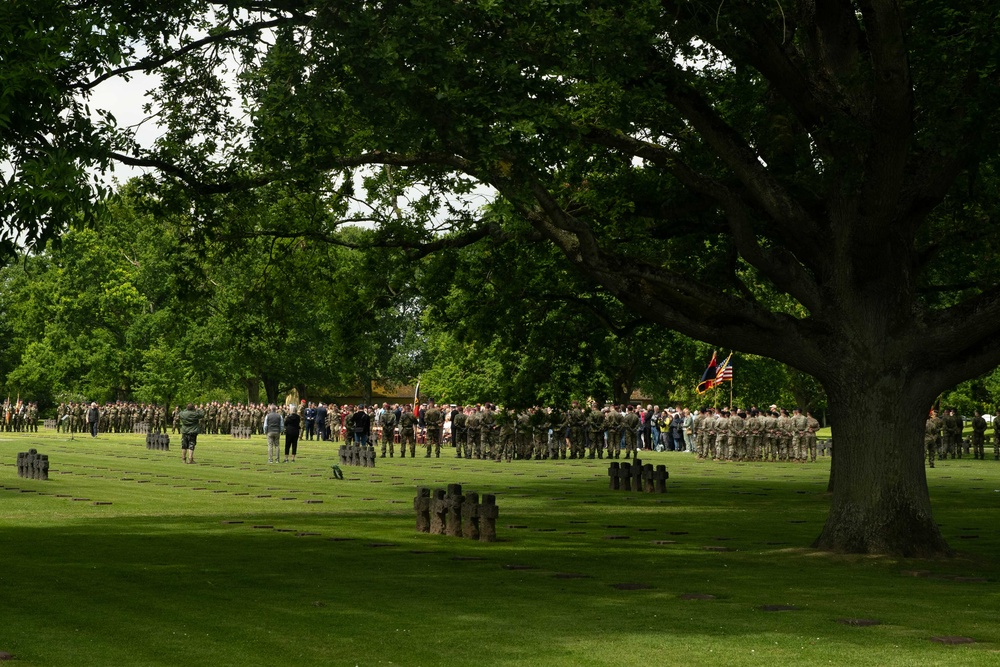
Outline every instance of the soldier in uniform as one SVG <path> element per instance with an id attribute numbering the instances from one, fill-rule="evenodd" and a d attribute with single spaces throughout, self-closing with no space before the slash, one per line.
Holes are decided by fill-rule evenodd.
<path id="1" fill-rule="evenodd" d="M 496 429 L 496 422 L 495 407 L 490 403 L 486 403 L 481 413 L 480 426 L 480 437 L 482 444 L 482 451 L 481 453 L 484 458 L 493 458 L 497 446 L 496 439 L 497 434 Z"/>
<path id="2" fill-rule="evenodd" d="M 992 422 L 994 430 L 994 460 L 1000 460 L 1000 409 L 998 409 Z"/>
<path id="3" fill-rule="evenodd" d="M 516 414 L 513 409 L 501 408 L 496 413 L 496 421 L 499 431 L 499 442 L 494 455 L 494 459 L 497 463 L 503 460 L 510 462 L 513 456 L 516 422 Z"/>
<path id="4" fill-rule="evenodd" d="M 409 443 L 411 457 L 415 457 L 416 440 L 414 427 L 416 422 L 410 404 L 402 405 L 402 410 L 399 417 L 400 440 L 401 458 L 405 458 L 407 447 Z"/>
<path id="5" fill-rule="evenodd" d="M 706 458 L 707 452 L 707 445 L 709 429 L 709 422 L 711 415 L 708 408 L 703 406 L 698 412 L 694 420 L 693 426 L 695 442 L 695 449 L 698 459 L 702 459 Z"/>
<path id="6" fill-rule="evenodd" d="M 716 436 L 716 441 L 715 452 L 717 461 L 721 460 L 723 461 L 731 459 L 731 453 L 729 445 L 730 425 L 731 414 L 728 409 L 724 407 L 715 422 L 714 429 Z"/>
<path id="7" fill-rule="evenodd" d="M 954 408 L 947 408 L 946 415 L 942 418 L 943 426 L 943 434 L 945 455 L 953 459 L 957 458 L 962 459 L 961 440 L 962 423 Z"/>
<path id="8" fill-rule="evenodd" d="M 567 431 L 566 414 L 557 408 L 551 408 L 549 415 L 549 423 L 552 431 L 551 438 L 549 445 L 549 457 L 554 460 L 560 458 L 565 459 L 567 446 Z"/>
<path id="9" fill-rule="evenodd" d="M 600 410 L 595 402 L 591 406 L 587 419 L 587 426 L 589 434 L 590 451 L 589 458 L 594 459 L 596 454 L 596 458 L 603 458 L 604 444 L 605 414 Z"/>
<path id="10" fill-rule="evenodd" d="M 387 401 L 383 406 L 379 419 L 381 430 L 381 457 L 385 457 L 387 447 L 390 459 L 394 456 L 394 448 L 396 421 L 396 415 L 394 411 L 389 408 Z"/>
<path id="11" fill-rule="evenodd" d="M 805 446 L 808 427 L 808 419 L 802 414 L 800 409 L 797 407 L 793 409 L 793 415 L 791 419 L 792 439 L 792 449 L 794 460 L 800 462 L 805 462 L 806 458 Z"/>
<path id="12" fill-rule="evenodd" d="M 467 446 L 468 434 L 467 425 L 468 415 L 463 406 L 458 406 L 452 415 L 452 438 L 455 448 L 457 458 L 463 458 L 463 448 Z M 468 459 L 468 449 L 464 450 Z"/>
<path id="13" fill-rule="evenodd" d="M 786 409 L 782 409 L 777 421 L 777 433 L 778 457 L 780 461 L 788 461 L 790 458 L 790 453 L 792 430 L 791 419 Z"/>
<path id="14" fill-rule="evenodd" d="M 625 443 L 625 455 L 626 459 L 636 456 L 637 451 L 638 435 L 641 429 L 641 421 L 635 410 L 635 406 L 630 404 L 627 408 L 623 420 Z"/>
<path id="15" fill-rule="evenodd" d="M 925 446 L 927 453 L 928 464 L 930 468 L 935 468 L 934 464 L 935 456 L 938 451 L 942 427 L 941 421 L 937 416 L 935 410 L 931 409 L 930 413 L 925 425 Z"/>
<path id="16" fill-rule="evenodd" d="M 810 461 L 815 463 L 817 456 L 817 433 L 820 427 L 820 423 L 813 416 L 808 410 L 806 413 L 807 424 L 806 439 L 806 450 Z"/>
<path id="17" fill-rule="evenodd" d="M 567 414 L 568 433 L 569 443 L 569 459 L 583 458 L 584 453 L 583 442 L 584 415 L 579 405 L 579 402 L 574 400 Z"/>
<path id="18" fill-rule="evenodd" d="M 608 449 L 609 459 L 614 458 L 620 458 L 622 430 L 624 424 L 622 414 L 617 410 L 617 406 L 611 405 L 607 414 L 606 419 L 608 438 Z"/>
<path id="19" fill-rule="evenodd" d="M 531 431 L 532 445 L 531 457 L 535 460 L 540 460 L 548 457 L 548 433 L 549 427 L 548 420 L 548 416 L 545 410 L 536 405 L 529 412 L 529 427 Z"/>
<path id="20" fill-rule="evenodd" d="M 482 459 L 481 440 L 481 412 L 478 406 L 469 406 L 466 419 L 466 433 L 465 458 L 473 458 Z"/>
<path id="21" fill-rule="evenodd" d="M 985 434 L 987 426 L 987 422 L 982 416 L 979 410 L 975 410 L 971 424 L 972 428 L 972 446 L 974 459 L 984 459 L 984 454 Z"/>
<path id="22" fill-rule="evenodd" d="M 427 438 L 426 445 L 426 457 L 431 457 L 432 446 L 434 448 L 435 456 L 440 457 L 442 430 L 444 419 L 443 413 L 435 404 L 433 400 L 429 400 L 427 409 L 424 418 L 426 429 Z"/>

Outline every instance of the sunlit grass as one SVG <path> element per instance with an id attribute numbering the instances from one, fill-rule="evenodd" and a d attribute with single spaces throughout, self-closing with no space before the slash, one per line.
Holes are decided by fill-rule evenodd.
<path id="1" fill-rule="evenodd" d="M 200 436 L 197 465 L 182 465 L 179 451 L 147 451 L 138 435 L 70 439 L 45 432 L 29 438 L 0 435 L 0 601 L 0 650 L 17 655 L 19 665 L 618 665 L 673 664 L 694 665 L 849 664 L 853 665 L 996 664 L 1000 633 L 997 623 L 1000 535 L 995 518 L 1000 494 L 1000 465 L 993 461 L 942 461 L 929 476 L 937 521 L 959 556 L 942 562 L 830 555 L 807 548 L 826 520 L 828 459 L 815 464 L 711 463 L 680 453 L 646 454 L 646 462 L 667 464 L 671 476 L 665 496 L 609 491 L 606 460 L 508 463 L 455 460 L 447 448 L 440 459 L 379 459 L 376 469 L 345 468 L 348 480 L 332 480 L 335 445 L 303 442 L 297 464 L 267 465 L 265 442 Z M 499 497 L 498 543 L 488 544 L 416 533 L 412 501 L 416 487 L 454 484 Z M 31 446 L 50 456 L 53 477 L 47 483 L 16 478 L 15 455 Z M 951 647 L 930 641 L 933 636 L 965 636 L 978 643 Z M 846 618 L 875 618 L 881 625 L 857 628 L 837 622 Z M 793 605 L 796 611 L 762 612 L 763 605 Z M 685 593 L 709 594 L 713 600 L 683 600 Z M 642 584 L 640 590 L 617 590 L 619 583 Z M 947 579 L 955 575 L 988 582 Z"/>

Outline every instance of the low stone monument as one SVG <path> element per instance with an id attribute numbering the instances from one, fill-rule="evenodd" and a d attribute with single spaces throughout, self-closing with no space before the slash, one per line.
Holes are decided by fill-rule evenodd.
<path id="1" fill-rule="evenodd" d="M 496 521 L 498 517 L 498 510 L 495 495 L 491 494 L 484 494 L 482 498 L 482 503 L 479 509 L 480 537 L 480 542 L 495 542 L 497 538 L 496 535 Z"/>
<path id="2" fill-rule="evenodd" d="M 49 464 L 48 455 L 40 454 L 35 449 L 31 449 L 27 452 L 22 452 L 17 454 L 17 468 L 19 477 L 44 481 L 48 480 Z"/>
<path id="3" fill-rule="evenodd" d="M 414 499 L 414 507 L 416 514 L 416 530 L 419 532 L 429 533 L 431 520 L 430 518 L 431 496 L 429 487 L 417 487 L 416 497 Z"/>
<path id="4" fill-rule="evenodd" d="M 447 489 L 446 500 L 446 527 L 445 531 L 447 535 L 455 537 L 462 537 L 462 509 L 465 499 L 462 493 L 462 488 L 460 484 L 449 484 Z"/>
<path id="5" fill-rule="evenodd" d="M 445 530 L 447 517 L 447 503 L 445 490 L 441 489 L 435 489 L 432 494 L 430 508 L 430 533 L 441 535 L 445 534 Z"/>
<path id="6" fill-rule="evenodd" d="M 476 540 L 480 540 L 479 515 L 479 511 L 480 507 L 478 493 L 474 492 L 467 492 L 461 509 L 462 531 L 462 537 L 469 539 Z"/>
<path id="7" fill-rule="evenodd" d="M 666 493 L 666 480 L 670 477 L 665 465 L 643 464 L 639 458 L 631 462 L 610 462 L 608 472 L 610 490 L 616 490 L 655 493 Z"/>
<path id="8" fill-rule="evenodd" d="M 169 444 L 170 438 L 168 434 L 162 433 L 164 434 L 146 434 L 146 448 L 149 450 L 164 451 L 169 451 Z"/>
<path id="9" fill-rule="evenodd" d="M 416 531 L 490 542 L 496 541 L 496 521 L 498 514 L 495 495 L 483 494 L 481 503 L 478 492 L 463 492 L 460 484 L 449 484 L 447 490 L 437 489 L 432 491 L 427 487 L 417 487 L 417 491 L 413 504 L 416 515 Z"/>

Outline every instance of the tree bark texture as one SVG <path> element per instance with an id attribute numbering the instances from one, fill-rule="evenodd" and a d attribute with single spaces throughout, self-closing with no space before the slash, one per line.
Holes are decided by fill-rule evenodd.
<path id="1" fill-rule="evenodd" d="M 830 388 L 829 403 L 840 417 L 834 427 L 835 454 L 831 463 L 832 496 L 829 517 L 813 547 L 839 552 L 875 554 L 891 554 L 908 557 L 925 557 L 951 554 L 950 550 L 933 518 L 926 477 L 923 435 L 928 407 L 920 397 L 910 397 L 898 387 L 899 378 L 886 369 L 881 373 L 874 369 L 868 382 Z"/>

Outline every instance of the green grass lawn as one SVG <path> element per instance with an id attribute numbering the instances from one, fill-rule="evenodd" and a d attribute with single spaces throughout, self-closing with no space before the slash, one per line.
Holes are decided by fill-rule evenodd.
<path id="1" fill-rule="evenodd" d="M 647 495 L 609 491 L 606 461 L 515 462 L 508 464 L 454 459 L 449 448 L 440 459 L 379 459 L 376 469 L 345 468 L 346 481 L 331 479 L 337 451 L 332 443 L 303 442 L 297 464 L 267 465 L 264 438 L 246 441 L 200 436 L 197 465 L 182 465 L 175 435 L 172 452 L 146 451 L 141 435 L 68 439 L 50 432 L 26 438 L 0 433 L 0 651 L 15 654 L 18 665 L 762 665 L 996 665 L 1000 659 L 1000 523 L 1000 462 L 942 461 L 929 475 L 936 517 L 958 557 L 935 561 L 827 555 L 807 548 L 826 520 L 828 460 L 806 465 L 711 463 L 678 452 L 646 455 L 645 462 L 668 464 L 668 494 Z M 466 490 L 497 494 L 499 542 L 490 544 L 416 533 L 412 502 L 417 485 L 441 487 L 461 482 Z M 52 471 L 48 483 L 17 478 L 15 455 L 31 446 L 50 456 Z M 936 636 L 970 637 L 977 643 L 954 646 L 931 641 Z M 878 619 L 876 627 L 855 627 L 838 620 Z M 792 605 L 797 610 L 765 612 L 764 605 Z M 712 595 L 715 599 L 683 600 L 690 593 Z M 642 584 L 639 590 L 618 590 L 615 584 Z"/>

